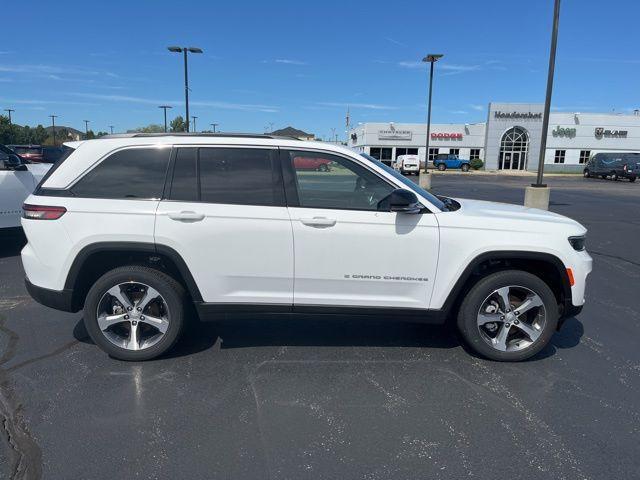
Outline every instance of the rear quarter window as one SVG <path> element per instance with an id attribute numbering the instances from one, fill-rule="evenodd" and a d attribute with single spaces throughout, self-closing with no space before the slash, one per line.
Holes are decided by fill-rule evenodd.
<path id="1" fill-rule="evenodd" d="M 166 173 L 171 151 L 171 148 L 130 148 L 115 152 L 103 160 L 79 180 L 71 189 L 72 194 L 77 197 L 92 198 L 133 199 L 160 199 L 163 193 Z"/>

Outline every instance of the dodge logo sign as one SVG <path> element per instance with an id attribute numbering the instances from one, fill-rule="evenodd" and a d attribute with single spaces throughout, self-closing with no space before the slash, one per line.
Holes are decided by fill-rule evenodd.
<path id="1" fill-rule="evenodd" d="M 431 139 L 448 139 L 461 140 L 463 137 L 462 133 L 431 133 Z"/>

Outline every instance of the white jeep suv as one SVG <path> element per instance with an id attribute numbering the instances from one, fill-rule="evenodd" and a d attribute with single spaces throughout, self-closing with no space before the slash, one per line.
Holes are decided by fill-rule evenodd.
<path id="1" fill-rule="evenodd" d="M 85 325 L 94 342 L 115 358 L 140 361 L 161 355 L 175 344 L 193 308 L 201 319 L 218 318 L 224 313 L 260 313 L 381 314 L 387 318 L 442 323 L 452 317 L 467 344 L 479 354 L 494 360 L 523 360 L 544 348 L 563 318 L 578 314 L 584 302 L 585 281 L 593 262 L 584 249 L 586 228 L 566 217 L 539 210 L 498 203 L 436 197 L 382 163 L 339 146 L 261 135 L 196 135 L 137 134 L 67 144 L 75 151 L 50 171 L 24 205 L 22 224 L 29 241 L 21 253 L 29 292 L 39 303 L 72 313 L 83 309 Z M 320 158 L 331 164 L 325 172 L 295 167 Z"/>

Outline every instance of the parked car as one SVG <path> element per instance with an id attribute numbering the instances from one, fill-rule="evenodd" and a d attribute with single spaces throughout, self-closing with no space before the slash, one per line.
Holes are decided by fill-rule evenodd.
<path id="1" fill-rule="evenodd" d="M 23 158 L 33 163 L 42 163 L 44 160 L 43 147 L 38 145 L 8 145 L 8 147 Z"/>
<path id="2" fill-rule="evenodd" d="M 458 155 L 452 154 L 437 154 L 433 161 L 434 167 L 441 171 L 451 168 L 452 169 L 460 169 L 465 172 L 470 171 L 470 160 L 464 159 L 460 159 Z"/>
<path id="3" fill-rule="evenodd" d="M 634 182 L 640 173 L 640 154 L 636 153 L 598 153 L 590 158 L 583 171 L 584 178 L 600 177 L 604 179 L 609 178 L 613 180 L 624 178 L 628 179 L 630 182 Z"/>
<path id="4" fill-rule="evenodd" d="M 23 202 L 32 192 L 51 165 L 31 164 L 4 145 L 0 145 L 0 231 L 5 232 L 11 229 L 20 228 L 21 208 Z"/>
<path id="5" fill-rule="evenodd" d="M 412 174 L 419 175 L 420 163 L 418 155 L 411 155 L 408 154 L 404 155 L 399 155 L 395 162 L 395 168 L 403 174 Z"/>
<path id="6" fill-rule="evenodd" d="M 390 319 L 405 319 L 441 324 L 453 317 L 466 343 L 478 353 L 494 360 L 523 360 L 546 346 L 564 317 L 578 314 L 584 303 L 586 278 L 593 263 L 585 248 L 585 227 L 565 216 L 521 206 L 434 196 L 391 168 L 370 157 L 336 145 L 318 144 L 264 135 L 131 134 L 123 137 L 69 143 L 76 150 L 65 160 L 58 162 L 24 205 L 22 222 L 28 241 L 21 254 L 30 296 L 45 305 L 72 313 L 82 310 L 86 328 L 95 343 L 115 358 L 141 361 L 159 356 L 174 346 L 192 310 L 204 321 L 234 312 L 348 314 L 378 314 Z M 298 166 L 303 159 L 324 159 L 336 167 L 333 175 L 319 175 Z M 418 245 L 430 246 L 416 255 Z"/>
<path id="7" fill-rule="evenodd" d="M 296 169 L 303 170 L 311 170 L 325 172 L 329 171 L 331 162 L 326 159 L 320 158 L 313 158 L 302 156 L 294 158 L 294 164 Z"/>

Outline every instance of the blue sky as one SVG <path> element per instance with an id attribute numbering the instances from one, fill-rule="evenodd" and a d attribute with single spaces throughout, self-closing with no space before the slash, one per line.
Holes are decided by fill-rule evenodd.
<path id="1" fill-rule="evenodd" d="M 544 98 L 553 0 L 460 0 L 453 2 L 415 1 L 382 1 L 256 2 L 172 1 L 47 2 L 28 1 L 8 3 L 4 9 L 3 40 L 0 44 L 0 108 L 14 108 L 13 121 L 22 124 L 49 124 L 48 114 L 59 114 L 58 123 L 84 129 L 83 119 L 90 119 L 93 130 L 107 130 L 110 124 L 118 131 L 162 121 L 160 103 L 174 104 L 172 116 L 184 112 L 182 58 L 165 50 L 168 45 L 200 46 L 205 54 L 190 56 L 191 112 L 200 130 L 212 122 L 220 123 L 221 130 L 262 132 L 272 121 L 275 128 L 292 125 L 323 137 L 344 132 L 344 115 L 349 104 L 353 123 L 373 121 L 422 122 L 426 116 L 427 68 L 418 61 L 428 52 L 444 52 L 445 58 L 435 66 L 433 122 L 472 122 L 485 120 L 488 101 L 542 102 Z M 640 16 L 640 1 L 564 0 L 562 6 L 553 109 L 567 111 L 629 112 L 640 107 L 640 59 L 637 20 Z"/>

